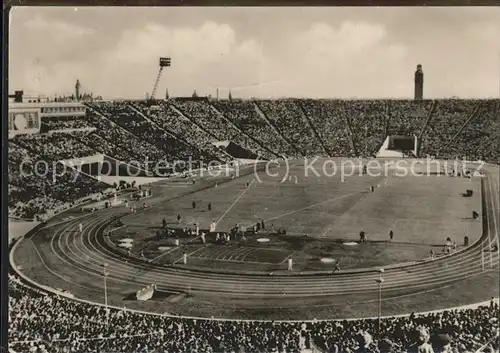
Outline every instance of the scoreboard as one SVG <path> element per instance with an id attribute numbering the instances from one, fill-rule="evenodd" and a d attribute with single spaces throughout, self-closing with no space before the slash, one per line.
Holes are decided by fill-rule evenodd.
<path id="1" fill-rule="evenodd" d="M 9 102 L 8 117 L 8 129 L 9 137 L 19 134 L 26 134 L 39 133 L 42 123 L 42 118 L 59 117 L 65 117 L 84 118 L 86 114 L 86 107 L 80 103 L 74 102 L 52 102 L 48 103 L 34 102 L 29 102 L 25 103 L 21 102 Z"/>

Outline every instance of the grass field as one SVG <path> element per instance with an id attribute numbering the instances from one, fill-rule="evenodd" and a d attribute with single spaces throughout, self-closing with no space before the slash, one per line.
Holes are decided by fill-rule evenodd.
<path id="1" fill-rule="evenodd" d="M 472 210 L 481 211 L 480 178 L 469 179 L 440 175 L 399 177 L 390 172 L 386 176 L 354 175 L 343 179 L 340 173 L 332 176 L 305 174 L 303 164 L 296 163 L 287 167 L 274 168 L 269 172 L 251 173 L 216 185 L 200 188 L 200 182 L 193 186 L 189 180 L 166 183 L 155 188 L 156 198 L 166 198 L 152 207 L 123 218 L 125 226 L 115 231 L 111 239 L 134 238 L 134 253 L 143 252 L 146 257 L 161 263 L 180 263 L 184 252 L 189 255 L 188 266 L 216 269 L 271 271 L 287 269 L 287 259 L 292 257 L 295 271 L 328 269 L 333 265 L 320 262 L 325 257 L 340 260 L 342 269 L 387 265 L 393 263 L 420 260 L 428 256 L 432 248 L 438 254 L 448 236 L 461 247 L 465 234 L 469 237 L 471 243 L 481 235 L 481 221 L 471 219 Z M 174 247 L 172 238 L 157 241 L 155 233 L 160 228 L 164 217 L 171 227 L 191 226 L 195 223 L 206 230 L 212 222 L 217 222 L 217 230 L 226 231 L 236 224 L 250 226 L 264 219 L 267 229 L 244 241 L 236 238 L 227 245 L 203 244 L 193 237 L 181 238 L 181 247 Z M 366 232 L 368 243 L 347 247 L 343 242 L 359 241 L 359 231 Z M 268 236 L 269 228 L 286 228 L 287 237 Z M 473 197 L 461 197 L 467 188 L 473 190 Z M 255 240 L 262 237 L 271 239 L 268 243 L 261 244 Z M 394 240 L 389 242 L 389 230 L 394 230 Z M 178 214 L 183 218 L 178 224 L 176 219 Z M 370 185 L 375 187 L 374 193 L 369 192 Z M 161 252 L 159 247 L 171 247 Z M 192 208 L 192 201 L 196 202 L 196 209 Z M 213 208 L 208 210 L 209 201 Z"/>

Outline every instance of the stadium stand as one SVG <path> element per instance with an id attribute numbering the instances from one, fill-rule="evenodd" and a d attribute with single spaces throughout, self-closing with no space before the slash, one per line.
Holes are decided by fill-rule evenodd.
<path id="1" fill-rule="evenodd" d="M 166 102 L 160 102 L 159 105 L 152 105 L 147 102 L 138 102 L 133 103 L 135 108 L 140 111 L 151 120 L 152 124 L 156 124 L 161 129 L 181 140 L 184 139 L 187 145 L 192 146 L 200 146 L 203 152 L 205 151 L 206 158 L 214 159 L 223 162 L 227 162 L 230 157 L 225 154 L 213 145 L 211 136 L 206 133 L 198 126 L 194 124 L 187 118 L 179 114 Z"/>
<path id="2" fill-rule="evenodd" d="M 488 353 L 498 349 L 498 321 L 497 317 L 498 303 L 494 301 L 487 305 L 474 309 L 454 310 L 438 313 L 382 319 L 382 335 L 377 335 L 377 320 L 295 322 L 221 321 L 157 316 L 109 308 L 109 315 L 103 307 L 73 301 L 63 296 L 45 293 L 24 284 L 12 274 L 9 279 L 9 327 L 11 352 L 112 352 L 149 353 L 172 352 L 262 352 L 296 353 L 311 351 L 311 347 L 317 347 L 316 351 L 327 352 L 404 352 L 411 351 L 428 342 L 436 352 L 470 352 L 486 348 Z"/>
<path id="3" fill-rule="evenodd" d="M 38 134 L 15 135 L 9 142 L 9 153 L 11 206 L 25 200 L 33 190 L 42 191 L 34 185 L 44 184 L 18 172 L 21 153 L 33 160 L 57 161 L 103 154 L 123 163 L 136 162 L 142 168 L 149 161 L 153 162 L 176 159 L 190 159 L 226 163 L 233 158 L 224 148 L 215 146 L 216 142 L 227 141 L 239 155 L 256 155 L 261 158 L 292 157 L 317 155 L 373 157 L 388 135 L 420 136 L 420 155 L 444 158 L 464 158 L 498 163 L 500 159 L 498 148 L 500 141 L 500 100 L 449 100 L 427 101 L 393 100 L 353 101 L 303 99 L 263 101 L 190 99 L 176 99 L 152 103 L 143 101 L 105 102 L 87 102 L 87 115 L 83 118 L 59 117 L 46 120 L 41 126 L 48 126 Z M 52 197 L 50 191 L 45 190 L 44 198 L 51 205 L 57 204 Z M 84 184 L 100 184 L 97 180 L 88 177 Z M 21 208 L 17 207 L 16 216 L 25 217 Z M 30 208 L 30 217 L 36 216 L 35 208 Z M 93 192 L 104 187 L 101 182 L 99 187 L 88 189 Z"/>
<path id="4" fill-rule="evenodd" d="M 322 100 L 302 100 L 300 103 L 305 113 L 306 117 L 310 120 L 312 128 L 316 131 L 324 146 L 329 156 L 355 156 L 352 142 L 352 137 L 348 127 L 344 113 L 342 109 L 342 101 Z"/>
<path id="5" fill-rule="evenodd" d="M 422 155 L 439 156 L 442 158 L 449 158 L 451 157 L 448 151 L 444 150 L 447 144 L 455 135 L 463 125 L 475 112 L 474 112 L 481 103 L 475 100 L 440 100 L 436 102 L 436 109 L 433 115 L 429 121 L 427 127 L 422 136 L 421 151 Z"/>
<path id="6" fill-rule="evenodd" d="M 95 128 L 89 121 L 84 119 L 71 117 L 42 117 L 42 122 L 41 133 L 57 130 L 87 129 L 91 129 Z"/>
<path id="7" fill-rule="evenodd" d="M 500 101 L 495 101 L 491 100 L 482 103 L 476 115 L 472 117 L 471 121 L 456 135 L 450 145 L 449 154 L 450 157 L 461 156 L 472 160 L 479 159 L 489 161 L 500 164 L 498 149 L 500 145 Z"/>
<path id="8" fill-rule="evenodd" d="M 272 101 L 263 101 L 256 103 L 259 107 L 270 123 L 291 145 L 296 156 L 315 156 L 325 154 L 319 142 L 315 137 L 311 128 L 305 119 L 301 110 L 294 100 Z"/>
<path id="9" fill-rule="evenodd" d="M 289 143 L 283 140 L 282 136 L 276 136 L 276 134 L 267 122 L 258 113 L 252 101 L 234 100 L 216 101 L 212 103 L 223 115 L 243 132 L 245 133 L 258 143 L 259 146 L 267 146 L 264 151 L 262 148 L 254 150 L 260 155 L 264 157 L 288 155 L 291 150 Z"/>

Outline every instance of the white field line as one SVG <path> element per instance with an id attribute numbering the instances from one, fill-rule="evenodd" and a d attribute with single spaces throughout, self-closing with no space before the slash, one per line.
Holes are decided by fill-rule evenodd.
<path id="1" fill-rule="evenodd" d="M 223 215 L 217 220 L 216 225 L 223 219 L 236 204 L 241 198 L 250 188 L 253 184 L 254 181 L 251 181 L 249 185 L 238 197 L 229 207 Z"/>

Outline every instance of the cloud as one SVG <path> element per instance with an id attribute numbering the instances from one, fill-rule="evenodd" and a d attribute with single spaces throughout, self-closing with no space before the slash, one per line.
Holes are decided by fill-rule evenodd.
<path id="1" fill-rule="evenodd" d="M 33 33 L 39 33 L 41 32 L 51 40 L 61 41 L 70 40 L 75 40 L 79 39 L 84 36 L 88 36 L 94 34 L 94 31 L 92 29 L 68 23 L 64 22 L 56 21 L 49 21 L 39 15 L 29 20 L 25 23 L 25 27 Z"/>
<path id="2" fill-rule="evenodd" d="M 306 21 L 274 30 L 256 18 L 247 21 L 249 28 L 243 29 L 223 16 L 218 16 L 218 21 L 206 20 L 207 14 L 199 22 L 191 15 L 189 24 L 178 21 L 157 20 L 148 22 L 146 16 L 135 22 L 129 18 L 125 24 L 118 15 L 108 27 L 99 21 L 94 25 L 82 20 L 80 12 L 73 22 L 54 19 L 45 13 L 20 22 L 13 21 L 14 30 L 11 36 L 10 90 L 19 88 L 52 94 L 72 91 L 75 81 L 79 77 L 83 89 L 108 97 L 141 98 L 151 90 L 158 71 L 158 57 L 166 56 L 172 57 L 172 67 L 165 69 L 158 91 L 158 96 L 163 96 L 166 87 L 173 96 L 190 95 L 195 88 L 199 94 L 215 94 L 216 87 L 220 87 L 222 97 L 233 87 L 233 96 L 254 97 L 413 97 L 413 71 L 418 63 L 423 64 L 425 76 L 424 95 L 433 97 L 456 96 L 484 97 L 498 94 L 500 19 L 496 23 L 490 13 L 483 22 L 479 12 L 473 12 L 475 21 L 467 21 L 462 18 L 455 23 L 452 16 L 446 15 L 441 11 L 404 17 L 404 28 L 396 21 L 394 12 L 389 19 L 349 17 L 329 22 L 324 15 L 321 21 Z M 282 12 L 269 12 L 262 20 L 269 21 Z M 446 18 L 447 27 L 443 29 L 434 18 Z"/>
<path id="3" fill-rule="evenodd" d="M 384 26 L 365 22 L 343 21 L 337 27 L 322 23 L 315 24 L 285 44 L 287 48 L 293 48 L 290 57 L 290 65 L 281 67 L 282 79 L 293 77 L 296 83 L 294 87 L 290 87 L 290 95 L 294 95 L 314 97 L 374 97 L 389 93 L 392 87 L 401 85 L 403 80 L 407 81 L 407 75 L 401 75 L 400 63 L 404 61 L 407 51 L 404 45 L 391 42 Z M 406 66 L 406 73 L 414 68 Z"/>
<path id="4" fill-rule="evenodd" d="M 124 87 L 116 87 L 115 92 L 119 95 L 125 95 L 130 96 L 137 95 L 137 86 L 149 91 L 158 70 L 158 57 L 163 56 L 171 57 L 173 67 L 165 69 L 165 76 L 160 87 L 162 93 L 171 81 L 175 86 L 175 90 L 170 86 L 170 92 L 178 91 L 188 95 L 196 88 L 200 93 L 210 86 L 219 85 L 228 87 L 249 76 L 247 71 L 240 69 L 246 65 L 254 66 L 263 60 L 262 49 L 256 41 L 251 39 L 242 41 L 238 41 L 235 31 L 226 24 L 218 24 L 210 21 L 204 23 L 198 28 L 171 28 L 157 24 L 149 24 L 142 29 L 124 32 L 121 38 L 114 47 L 102 52 L 100 61 L 104 67 L 113 67 L 113 70 L 107 70 L 105 77 L 107 81 L 125 83 Z M 131 86 L 135 91 L 128 90 Z M 99 84 L 105 85 L 105 81 Z"/>

